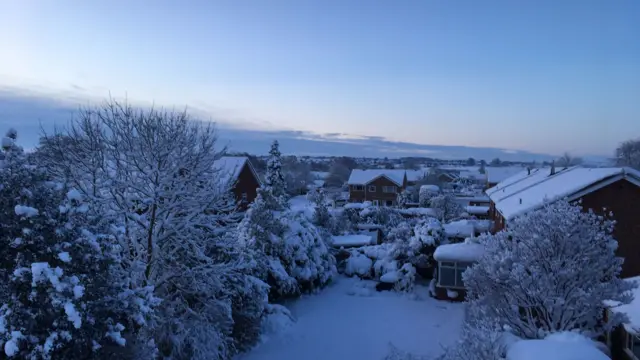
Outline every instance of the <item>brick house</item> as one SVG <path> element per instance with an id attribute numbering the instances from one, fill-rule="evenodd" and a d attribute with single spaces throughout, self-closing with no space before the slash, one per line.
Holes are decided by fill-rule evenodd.
<path id="1" fill-rule="evenodd" d="M 373 205 L 382 206 L 393 206 L 397 205 L 397 195 L 407 187 L 408 182 L 405 170 L 385 169 L 367 169 L 367 170 L 353 169 L 347 183 L 349 188 L 349 202 L 358 202 L 371 201 Z"/>
<path id="2" fill-rule="evenodd" d="M 229 156 L 223 157 L 216 161 L 214 166 L 220 171 L 220 175 L 224 183 L 232 182 L 232 191 L 240 209 L 244 210 L 257 196 L 257 190 L 261 185 L 260 179 L 258 175 L 250 161 L 247 157 L 238 157 Z"/>
<path id="3" fill-rule="evenodd" d="M 489 214 L 494 223 L 493 232 L 499 231 L 508 226 L 509 221 L 516 217 L 537 209 L 555 200 L 566 198 L 570 201 L 580 201 L 585 210 L 590 209 L 597 213 L 612 212 L 616 222 L 613 235 L 618 242 L 618 254 L 626 259 L 620 277 L 627 278 L 640 275 L 640 172 L 634 169 L 622 167 L 588 168 L 577 166 L 558 170 L 547 168 L 525 170 L 503 181 L 496 186 L 485 191 L 491 200 Z"/>

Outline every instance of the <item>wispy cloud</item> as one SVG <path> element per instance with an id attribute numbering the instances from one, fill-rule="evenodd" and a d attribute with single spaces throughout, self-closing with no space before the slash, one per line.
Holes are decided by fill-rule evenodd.
<path id="1" fill-rule="evenodd" d="M 386 157 L 421 156 L 449 159 L 463 159 L 471 157 L 478 159 L 490 160 L 497 157 L 503 160 L 549 160 L 551 156 L 515 150 L 481 147 L 428 145 L 406 142 L 392 141 L 381 136 L 364 136 L 356 134 L 336 133 L 321 134 L 293 129 L 274 129 L 273 124 L 262 123 L 258 120 L 248 120 L 240 118 L 224 118 L 220 113 L 232 113 L 219 109 L 203 108 L 196 106 L 186 107 L 194 117 L 207 121 L 212 120 L 217 122 L 220 141 L 234 151 L 264 154 L 268 151 L 270 143 L 276 139 L 280 141 L 282 152 L 288 154 L 325 156 Z M 14 89 L 0 89 L 0 132 L 12 126 L 18 130 L 21 144 L 26 147 L 32 147 L 36 145 L 42 129 L 49 132 L 57 125 L 66 125 L 78 108 L 96 101 L 71 97 L 57 97 L 31 91 L 14 91 Z"/>

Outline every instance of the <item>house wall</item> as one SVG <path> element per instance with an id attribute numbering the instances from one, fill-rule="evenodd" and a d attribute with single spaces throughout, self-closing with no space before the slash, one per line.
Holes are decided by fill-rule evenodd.
<path id="1" fill-rule="evenodd" d="M 504 229 L 506 225 L 506 221 L 505 220 L 502 216 L 497 210 L 493 201 L 491 201 L 489 205 L 489 211 L 488 216 L 493 222 L 493 226 L 491 232 L 494 233 L 498 232 Z"/>
<path id="2" fill-rule="evenodd" d="M 258 181 L 251 170 L 247 161 L 243 167 L 239 174 L 235 185 L 232 191 L 235 195 L 236 201 L 241 202 L 242 198 L 242 193 L 247 193 L 247 202 L 243 202 L 239 204 L 240 209 L 246 209 L 249 204 L 254 201 L 257 195 L 257 190 L 260 186 Z"/>
<path id="3" fill-rule="evenodd" d="M 406 178 L 404 185 L 400 187 L 396 184 L 385 177 L 380 177 L 364 186 L 364 191 L 354 191 L 355 185 L 349 185 L 349 194 L 351 202 L 358 202 L 378 200 L 381 201 L 392 201 L 394 206 L 396 204 L 397 196 L 399 192 L 406 188 Z M 397 191 L 394 193 L 384 193 L 382 187 L 384 186 L 395 186 Z M 376 186 L 376 191 L 373 192 L 369 191 L 369 186 Z"/>
<path id="4" fill-rule="evenodd" d="M 586 195 L 581 198 L 584 210 L 591 209 L 595 212 L 600 214 L 613 212 L 613 217 L 616 221 L 614 232 L 614 236 L 618 242 L 618 255 L 624 257 L 625 259 L 622 269 L 621 277 L 626 278 L 640 275 L 640 187 L 637 186 L 625 180 L 620 180 Z"/>

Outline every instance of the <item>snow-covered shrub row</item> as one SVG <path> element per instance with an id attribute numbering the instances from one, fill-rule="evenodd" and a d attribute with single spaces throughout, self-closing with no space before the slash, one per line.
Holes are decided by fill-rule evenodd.
<path id="1" fill-rule="evenodd" d="M 371 246 L 350 249 L 350 256 L 346 260 L 344 271 L 346 275 L 377 279 L 384 282 L 394 283 L 397 291 L 410 291 L 413 287 L 417 269 L 429 269 L 433 267 L 433 253 L 435 249 L 443 240 L 443 229 L 439 221 L 433 218 L 428 218 L 420 221 L 411 229 L 410 236 L 405 238 L 399 237 L 392 242 Z"/>
<path id="2" fill-rule="evenodd" d="M 606 217 L 583 211 L 580 205 L 562 200 L 514 219 L 508 229 L 493 235 L 483 235 L 477 239 L 486 249 L 478 262 L 462 274 L 466 286 L 469 314 L 460 344 L 450 349 L 448 359 L 500 359 L 504 354 L 504 346 L 500 354 L 494 353 L 502 347 L 489 344 L 504 344 L 505 329 L 512 336 L 522 339 L 542 339 L 566 332 L 573 332 L 594 339 L 621 323 L 621 315 L 613 314 L 604 319 L 604 303 L 628 304 L 632 299 L 632 290 L 637 284 L 619 278 L 623 259 L 616 256 L 617 241 L 612 237 L 614 223 Z"/>

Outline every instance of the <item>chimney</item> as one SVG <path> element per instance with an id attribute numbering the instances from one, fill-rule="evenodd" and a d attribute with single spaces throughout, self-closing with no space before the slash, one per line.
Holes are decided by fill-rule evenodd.
<path id="1" fill-rule="evenodd" d="M 556 173 L 555 166 L 555 161 L 552 161 L 551 166 L 550 175 L 554 175 Z"/>

